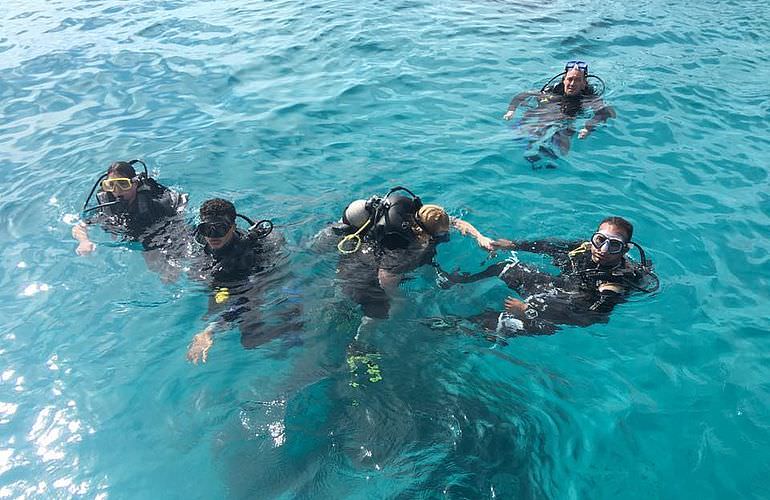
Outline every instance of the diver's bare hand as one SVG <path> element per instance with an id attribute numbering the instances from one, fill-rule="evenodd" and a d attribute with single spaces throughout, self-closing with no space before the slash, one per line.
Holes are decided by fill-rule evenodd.
<path id="1" fill-rule="evenodd" d="M 91 253 L 95 250 L 96 246 L 93 242 L 89 241 L 83 241 L 78 244 L 76 251 L 77 255 L 86 255 Z"/>
<path id="2" fill-rule="evenodd" d="M 503 119 L 506 120 L 511 120 L 514 115 L 514 111 L 509 110 L 503 115 Z"/>
<path id="3" fill-rule="evenodd" d="M 584 127 L 579 131 L 578 136 L 579 139 L 584 139 L 588 135 L 590 131 L 586 128 Z"/>
<path id="4" fill-rule="evenodd" d="M 490 238 L 485 236 L 479 236 L 477 239 L 477 243 L 480 247 L 485 249 L 489 251 L 494 251 L 495 249 L 494 242 L 495 241 Z"/>
<path id="5" fill-rule="evenodd" d="M 196 365 L 200 359 L 201 363 L 206 363 L 208 352 L 213 344 L 213 335 L 207 330 L 194 336 L 187 352 L 187 360 Z"/>
<path id="6" fill-rule="evenodd" d="M 509 296 L 505 299 L 504 304 L 506 311 L 518 317 L 523 317 L 524 313 L 527 308 L 527 304 L 520 300 Z"/>
<path id="7" fill-rule="evenodd" d="M 506 239 L 501 238 L 496 240 L 492 241 L 493 248 L 498 249 L 514 249 L 516 245 L 513 241 Z"/>

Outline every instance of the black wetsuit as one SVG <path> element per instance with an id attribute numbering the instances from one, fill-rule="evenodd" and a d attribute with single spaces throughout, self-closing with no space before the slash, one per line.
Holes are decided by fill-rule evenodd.
<path id="1" fill-rule="evenodd" d="M 122 236 L 125 240 L 141 242 L 145 250 L 159 249 L 169 244 L 171 225 L 182 225 L 181 213 L 187 202 L 187 194 L 181 194 L 162 185 L 151 179 L 147 179 L 138 187 L 135 200 L 130 204 L 121 201 L 115 204 L 103 207 L 98 215 L 86 221 L 88 223 L 99 223 L 107 232 Z M 100 204 L 117 201 L 111 193 L 99 191 L 96 196 Z M 175 220 L 171 220 L 177 215 L 181 216 Z"/>
<path id="2" fill-rule="evenodd" d="M 359 250 L 353 253 L 340 255 L 337 270 L 337 277 L 344 293 L 361 306 L 365 315 L 374 318 L 388 318 L 390 306 L 387 294 L 379 283 L 379 269 L 384 270 L 393 275 L 403 274 L 433 262 L 436 252 L 436 244 L 432 242 L 422 242 L 414 238 L 406 248 L 388 248 L 382 245 L 378 245 L 366 235 Z M 329 234 L 322 237 L 328 239 L 333 235 L 336 241 L 348 234 L 354 233 L 356 229 L 338 222 L 325 231 Z"/>
<path id="3" fill-rule="evenodd" d="M 527 302 L 528 308 L 524 316 L 516 318 L 513 314 L 488 311 L 471 319 L 490 330 L 496 330 L 505 335 L 526 334 L 550 334 L 555 332 L 560 324 L 586 326 L 600 322 L 607 322 L 610 314 L 615 305 L 624 301 L 630 291 L 637 289 L 644 276 L 641 268 L 632 261 L 624 258 L 620 263 L 609 268 L 599 266 L 591 260 L 590 242 L 574 241 L 543 240 L 513 242 L 516 250 L 549 255 L 554 265 L 560 269 L 561 274 L 555 275 L 543 272 L 532 266 L 515 261 L 505 261 L 497 263 L 474 275 L 451 275 L 448 280 L 455 283 L 466 283 L 497 275 Z"/>
<path id="4" fill-rule="evenodd" d="M 296 331 L 300 330 L 299 307 L 295 301 L 289 303 L 290 307 L 282 313 L 279 326 L 268 326 L 259 310 L 265 294 L 270 286 L 286 278 L 285 267 L 281 265 L 285 259 L 282 251 L 283 239 L 275 233 L 261 239 L 248 236 L 238 229 L 229 244 L 222 249 L 214 250 L 206 246 L 194 260 L 191 270 L 192 278 L 206 283 L 213 292 L 209 298 L 208 315 L 217 315 L 219 320 L 229 323 L 237 323 L 241 332 L 241 342 L 244 348 L 253 348 L 288 331 Z"/>
<path id="5" fill-rule="evenodd" d="M 562 155 L 566 155 L 569 151 L 571 140 L 576 131 L 571 123 L 587 108 L 592 109 L 594 114 L 583 126 L 590 131 L 597 125 L 616 115 L 615 111 L 589 88 L 578 96 L 565 96 L 563 84 L 560 83 L 541 92 L 525 92 L 514 97 L 508 107 L 508 111 L 515 111 L 518 106 L 531 98 L 537 98 L 537 105 L 525 112 L 520 123 L 529 133 L 526 158 L 534 168 L 540 168 L 539 160 L 543 157 L 554 159 L 558 158 L 557 151 Z M 546 167 L 553 168 L 553 164 L 548 163 Z"/>

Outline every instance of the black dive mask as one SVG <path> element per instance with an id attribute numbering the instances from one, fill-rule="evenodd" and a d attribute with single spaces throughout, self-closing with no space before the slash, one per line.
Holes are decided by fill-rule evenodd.
<path id="1" fill-rule="evenodd" d="M 202 245 L 206 244 L 205 238 L 221 238 L 225 236 L 230 229 L 236 225 L 236 222 L 226 217 L 215 217 L 203 221 L 197 225 L 194 231 L 195 240 Z M 273 229 L 273 225 L 272 221 L 266 219 L 255 222 L 248 217 L 237 213 L 236 217 L 244 220 L 250 225 L 246 233 L 249 238 L 261 239 L 269 235 Z"/>
<path id="2" fill-rule="evenodd" d="M 199 234 L 204 237 L 211 238 L 223 238 L 235 224 L 235 222 L 226 218 L 215 218 L 217 219 L 206 220 L 197 225 L 195 230 L 196 234 Z"/>

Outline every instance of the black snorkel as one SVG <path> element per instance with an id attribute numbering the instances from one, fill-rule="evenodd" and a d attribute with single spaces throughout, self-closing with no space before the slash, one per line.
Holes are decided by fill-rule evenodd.
<path id="1" fill-rule="evenodd" d="M 628 280 L 624 275 L 624 281 L 631 287 L 638 291 L 645 293 L 652 293 L 658 290 L 660 285 L 660 281 L 656 274 L 653 271 L 653 266 L 652 262 L 647 260 L 644 249 L 637 243 L 632 241 L 627 244 L 632 246 L 638 250 L 640 257 L 640 265 L 641 269 L 633 272 L 634 277 L 644 278 L 645 277 L 650 277 L 654 282 L 649 286 L 639 286 L 631 280 Z"/>
<path id="2" fill-rule="evenodd" d="M 92 187 L 86 199 L 80 214 L 84 215 L 90 212 L 111 206 L 112 206 L 122 202 L 119 200 L 115 200 L 99 204 L 92 207 L 88 207 L 89 202 L 102 181 L 108 177 L 109 173 L 103 173 L 97 180 Z M 149 178 L 148 170 L 146 164 L 140 159 L 135 159 L 127 162 L 132 167 L 137 163 L 142 164 L 144 171 L 137 176 L 137 180 L 141 183 L 145 179 Z"/>

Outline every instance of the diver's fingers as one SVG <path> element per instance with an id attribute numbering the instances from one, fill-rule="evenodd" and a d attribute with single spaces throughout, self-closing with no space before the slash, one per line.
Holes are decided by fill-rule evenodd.
<path id="1" fill-rule="evenodd" d="M 189 347 L 187 352 L 186 357 L 188 361 L 194 363 L 192 364 L 197 364 L 200 356 L 200 349 L 197 348 L 195 338 L 191 343 Z"/>

